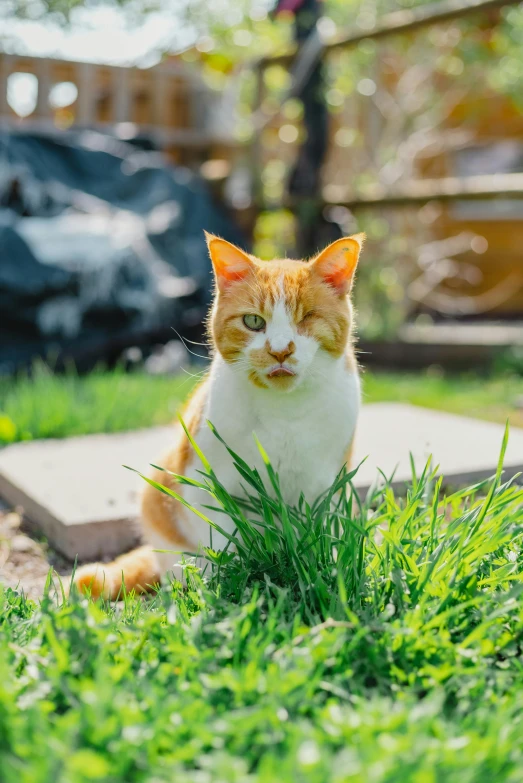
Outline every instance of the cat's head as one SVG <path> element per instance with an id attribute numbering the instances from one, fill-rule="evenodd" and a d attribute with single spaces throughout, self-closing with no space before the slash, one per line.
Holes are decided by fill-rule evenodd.
<path id="1" fill-rule="evenodd" d="M 340 358 L 345 353 L 351 331 L 352 311 L 349 296 L 364 234 L 358 234 L 335 242 L 309 261 L 283 260 L 261 261 L 222 239 L 206 234 L 216 281 L 216 294 L 210 321 L 210 327 L 214 345 L 225 361 L 233 365 L 258 387 L 288 390 L 295 388 L 308 376 L 326 362 Z"/>

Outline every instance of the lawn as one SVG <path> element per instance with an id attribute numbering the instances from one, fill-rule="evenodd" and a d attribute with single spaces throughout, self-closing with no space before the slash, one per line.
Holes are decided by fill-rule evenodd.
<path id="1" fill-rule="evenodd" d="M 73 370 L 63 375 L 54 375 L 43 365 L 36 365 L 32 377 L 22 376 L 17 379 L 0 378 L 0 444 L 18 440 L 77 435 L 99 432 L 114 432 L 172 422 L 181 402 L 187 397 L 196 381 L 194 376 L 184 374 L 175 378 L 147 375 L 141 372 L 127 373 L 118 369 L 110 371 L 99 370 L 80 378 Z M 400 401 L 505 423 L 508 418 L 512 426 L 523 426 L 523 379 L 518 375 L 496 374 L 491 377 L 465 376 L 438 377 L 425 372 L 414 374 L 375 373 L 365 372 L 362 377 L 365 402 Z"/>
<path id="2" fill-rule="evenodd" d="M 523 427 L 523 376 L 509 373 L 497 373 L 486 376 L 472 374 L 460 375 L 436 375 L 426 371 L 415 374 L 407 373 L 365 373 L 363 377 L 364 397 L 368 402 L 392 401 L 399 402 L 409 402 L 415 405 L 442 410 L 462 415 L 504 423 L 508 420 L 511 426 Z"/>
<path id="3" fill-rule="evenodd" d="M 28 440 L 40 438 L 57 438 L 101 432 L 111 433 L 167 423 L 174 420 L 180 404 L 190 392 L 195 381 L 192 376 L 184 374 L 175 378 L 164 376 L 152 376 L 141 372 L 127 373 L 120 369 L 108 371 L 100 369 L 81 377 L 73 370 L 56 376 L 44 364 L 36 364 L 31 377 L 22 375 L 14 379 L 0 377 L 0 443 L 15 440 Z"/>
<path id="4" fill-rule="evenodd" d="M 359 502 L 348 493 L 333 495 L 352 478 L 342 474 L 330 492 L 312 507 L 287 508 L 279 498 L 278 482 L 269 465 L 263 478 L 237 463 L 251 496 L 241 503 L 228 496 L 209 468 L 201 480 L 209 494 L 209 504 L 234 517 L 240 534 L 237 553 L 209 554 L 215 570 L 202 578 L 187 565 L 189 590 L 169 584 L 148 601 L 129 597 L 116 606 L 54 595 L 52 585 L 38 606 L 9 590 L 0 594 L 0 778 L 3 783 L 173 783 L 476 783 L 515 783 L 523 778 L 523 743 L 522 589 L 523 487 L 501 483 L 500 473 L 490 482 L 443 497 L 439 482 L 426 473 L 412 484 L 405 498 L 396 498 L 388 487 Z M 261 514 L 265 524 L 257 529 L 250 524 L 253 513 Z"/>
<path id="5" fill-rule="evenodd" d="M 248 504 L 238 504 L 223 491 L 210 470 L 204 480 L 211 503 L 235 517 L 244 542 L 237 540 L 238 554 L 208 555 L 216 564 L 202 577 L 187 564 L 191 589 L 169 584 L 148 601 L 128 596 L 117 606 L 64 597 L 51 585 L 40 604 L 0 586 L 0 783 L 82 783 L 95 780 L 110 783 L 241 783 L 483 783 L 521 781 L 523 766 L 522 556 L 523 526 L 523 488 L 494 481 L 443 497 L 436 479 L 426 474 L 400 498 L 386 487 L 362 502 L 343 500 L 333 512 L 328 496 L 311 509 L 292 509 L 266 495 L 265 483 L 278 481 L 269 471 L 264 481 L 239 464 L 252 490 Z M 57 377 L 40 364 L 30 378 L 0 379 L 0 442 L 123 430 L 170 422 L 196 380 L 188 375 L 176 378 L 100 370 L 80 378 L 72 371 Z M 522 379 L 513 375 L 448 377 L 364 372 L 363 385 L 366 402 L 401 401 L 523 426 Z M 266 519 L 261 532 L 247 522 L 255 511 Z"/>

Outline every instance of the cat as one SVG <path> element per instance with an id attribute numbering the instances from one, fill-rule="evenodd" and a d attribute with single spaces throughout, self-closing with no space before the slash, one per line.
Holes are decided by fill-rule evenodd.
<path id="1" fill-rule="evenodd" d="M 224 447 L 207 425 L 209 420 L 232 450 L 264 475 L 262 461 L 253 435 L 254 431 L 280 477 L 283 495 L 287 503 L 296 505 L 302 492 L 309 503 L 329 487 L 344 464 L 349 462 L 360 404 L 360 383 L 353 343 L 353 314 L 350 294 L 364 235 L 358 234 L 337 240 L 309 261 L 285 260 L 262 261 L 217 236 L 206 234 L 215 280 L 215 295 L 208 325 L 214 353 L 208 374 L 195 390 L 183 414 L 184 423 L 226 489 L 237 496 L 241 491 L 241 479 Z M 80 591 L 90 591 L 92 595 L 116 599 L 122 589 L 122 578 L 127 590 L 146 591 L 169 573 L 183 582 L 182 552 L 194 552 L 210 544 L 210 525 L 173 498 L 146 483 L 142 501 L 143 533 L 149 543 L 106 564 L 94 563 L 79 568 L 74 579 Z M 176 474 L 198 479 L 202 465 L 182 427 L 177 425 L 171 450 L 157 464 Z M 212 516 L 203 506 L 210 500 L 201 488 L 175 485 L 174 477 L 156 468 L 151 476 L 157 482 L 175 489 L 194 507 Z M 222 550 L 228 540 L 213 528 L 212 548 Z M 221 514 L 214 520 L 231 534 L 235 525 Z"/>

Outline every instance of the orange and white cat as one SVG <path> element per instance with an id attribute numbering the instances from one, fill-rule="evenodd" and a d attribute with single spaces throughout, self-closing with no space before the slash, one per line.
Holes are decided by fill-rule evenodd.
<path id="1" fill-rule="evenodd" d="M 184 423 L 230 494 L 241 494 L 241 479 L 223 445 L 208 428 L 207 421 L 212 422 L 229 447 L 263 475 L 263 466 L 253 435 L 254 431 L 279 475 L 285 501 L 296 504 L 302 491 L 309 503 L 329 487 L 350 455 L 360 404 L 360 386 L 353 346 L 350 292 L 364 234 L 337 240 L 309 262 L 288 259 L 263 262 L 218 237 L 206 235 L 216 281 L 216 292 L 208 328 L 215 351 L 208 374 L 194 392 L 183 415 Z M 181 580 L 180 551 L 194 552 L 210 544 L 210 525 L 176 500 L 146 484 L 142 505 L 143 534 L 148 543 L 108 564 L 90 564 L 77 570 L 75 581 L 79 589 L 90 589 L 93 594 L 116 599 L 124 580 L 126 589 L 145 590 L 169 573 Z M 197 479 L 202 465 L 180 425 L 175 426 L 172 448 L 158 464 L 174 473 Z M 199 488 L 186 485 L 175 487 L 173 476 L 156 469 L 151 478 L 175 489 L 190 504 L 207 515 L 208 496 Z M 227 544 L 224 536 L 212 530 L 212 546 L 217 551 Z M 231 534 L 235 525 L 222 514 L 216 516 L 216 522 Z"/>

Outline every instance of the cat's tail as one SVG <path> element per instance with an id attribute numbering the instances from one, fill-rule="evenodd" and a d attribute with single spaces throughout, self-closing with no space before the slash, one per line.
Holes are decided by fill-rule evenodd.
<path id="1" fill-rule="evenodd" d="M 153 589 L 161 580 L 160 570 L 155 553 L 150 546 L 142 546 L 121 556 L 109 563 L 90 563 L 79 568 L 75 573 L 73 583 L 79 592 L 89 594 L 94 598 L 103 597 L 110 600 L 115 600 L 131 590 L 138 592 L 147 592 Z"/>

